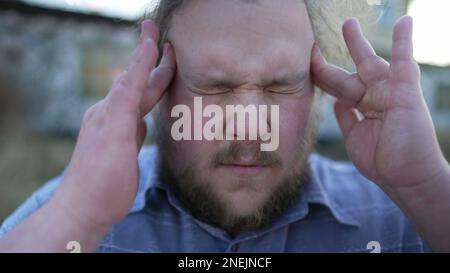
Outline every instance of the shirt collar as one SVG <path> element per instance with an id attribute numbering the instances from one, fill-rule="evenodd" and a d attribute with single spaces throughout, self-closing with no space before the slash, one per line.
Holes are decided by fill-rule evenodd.
<path id="1" fill-rule="evenodd" d="M 309 204 L 319 204 L 328 208 L 336 220 L 341 224 L 359 227 L 361 226 L 360 222 L 341 205 L 337 200 L 335 194 L 339 194 L 339 191 L 332 191 L 325 185 L 334 183 L 333 178 L 333 174 L 329 172 L 326 172 L 322 169 L 326 168 L 327 162 L 329 160 L 317 154 L 312 154 L 309 159 L 311 171 L 311 180 L 308 186 L 309 188 L 305 190 L 304 196 Z"/>
<path id="2" fill-rule="evenodd" d="M 309 212 L 309 204 L 320 204 L 327 208 L 338 222 L 345 225 L 360 227 L 360 222 L 356 219 L 341 206 L 325 187 L 325 180 L 333 177 L 321 175 L 325 159 L 321 156 L 316 154 L 312 154 L 309 159 L 310 166 L 311 170 L 310 175 L 310 180 L 301 195 L 291 207 L 276 221 L 270 227 L 274 228 L 300 220 L 306 216 Z M 187 211 L 172 193 L 169 187 L 160 181 L 157 172 L 157 146 L 151 146 L 143 149 L 139 155 L 139 161 L 140 175 L 138 191 L 132 208 L 130 212 L 133 213 L 141 211 L 145 207 L 147 200 L 147 194 L 149 190 L 158 188 L 166 192 L 170 204 L 185 214 Z"/>

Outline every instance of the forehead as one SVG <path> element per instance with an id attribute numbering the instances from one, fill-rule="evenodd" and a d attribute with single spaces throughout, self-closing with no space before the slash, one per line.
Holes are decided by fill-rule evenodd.
<path id="1" fill-rule="evenodd" d="M 212 73 L 216 70 L 217 74 L 224 70 L 240 74 L 259 72 L 264 73 L 282 72 L 283 68 L 289 70 L 309 67 L 310 53 L 313 42 L 313 35 L 306 7 L 302 0 L 261 0 L 257 1 L 233 0 L 195 0 L 188 3 L 177 12 L 173 18 L 168 37 L 175 48 L 180 71 L 207 70 Z"/>

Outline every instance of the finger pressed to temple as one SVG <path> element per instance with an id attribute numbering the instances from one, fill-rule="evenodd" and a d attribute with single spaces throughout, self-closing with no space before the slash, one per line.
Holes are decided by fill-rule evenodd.
<path id="1" fill-rule="evenodd" d="M 312 74 L 314 82 L 322 89 L 326 92 L 342 101 L 350 106 L 355 107 L 360 101 L 364 95 L 366 87 L 359 78 L 357 74 L 352 74 L 343 69 L 328 63 L 322 55 L 318 46 L 314 47 L 312 55 Z"/>

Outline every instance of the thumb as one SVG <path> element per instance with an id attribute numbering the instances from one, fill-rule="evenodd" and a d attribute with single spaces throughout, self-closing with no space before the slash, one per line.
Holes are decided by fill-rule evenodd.
<path id="1" fill-rule="evenodd" d="M 144 119 L 141 119 L 138 123 L 136 138 L 137 148 L 138 152 L 141 149 L 144 143 L 147 133 L 147 127 L 146 123 Z"/>
<path id="2" fill-rule="evenodd" d="M 354 109 L 341 102 L 337 101 L 334 106 L 335 115 L 341 130 L 345 139 L 348 135 L 355 125 L 359 122 L 358 117 Z"/>

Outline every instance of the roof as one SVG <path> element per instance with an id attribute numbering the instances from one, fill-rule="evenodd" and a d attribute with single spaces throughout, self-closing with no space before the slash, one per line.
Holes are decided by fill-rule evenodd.
<path id="1" fill-rule="evenodd" d="M 85 21 L 94 22 L 100 22 L 118 25 L 128 26 L 132 26 L 136 25 L 136 21 L 129 20 L 110 17 L 102 15 L 91 13 L 84 13 L 65 10 L 53 8 L 34 5 L 19 1 L 15 0 L 2 0 L 0 3 L 0 10 L 14 10 L 19 12 L 23 14 L 38 15 L 43 15 L 55 17 L 62 19 L 72 19 L 85 22 Z"/>

